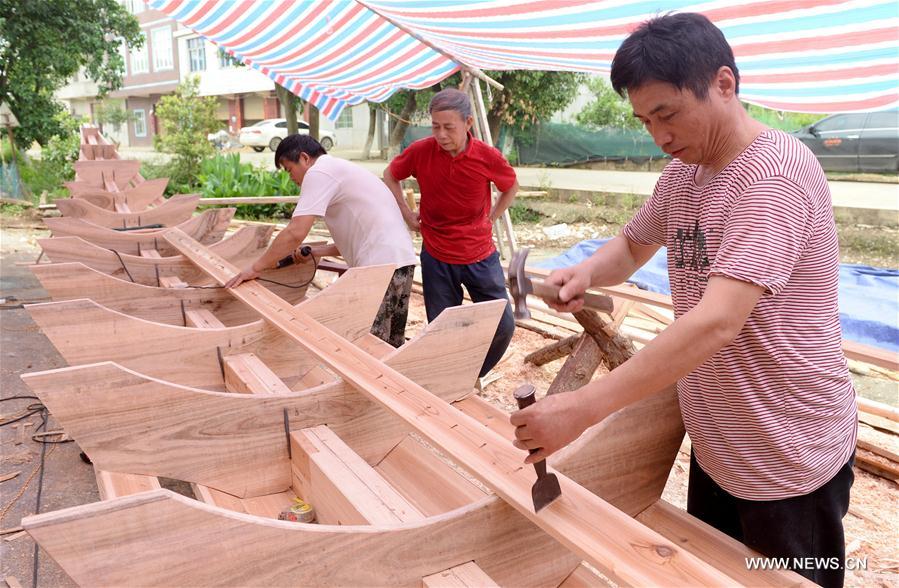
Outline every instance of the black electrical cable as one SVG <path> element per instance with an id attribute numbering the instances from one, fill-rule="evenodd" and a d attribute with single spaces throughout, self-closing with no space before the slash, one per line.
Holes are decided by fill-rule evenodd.
<path id="1" fill-rule="evenodd" d="M 47 444 L 42 442 L 41 445 L 41 458 L 37 494 L 36 501 L 35 514 L 40 514 L 40 512 L 45 464 L 46 450 Z M 33 556 L 32 583 L 32 588 L 37 588 L 39 564 L 39 554 L 38 543 L 35 541 Z M 43 420 L 39 428 L 46 428 L 48 420 L 48 415 L 45 406 L 42 410 L 42 416 Z"/>

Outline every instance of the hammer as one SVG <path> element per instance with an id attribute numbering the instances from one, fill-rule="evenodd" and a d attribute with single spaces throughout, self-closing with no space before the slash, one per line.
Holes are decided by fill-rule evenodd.
<path id="1" fill-rule="evenodd" d="M 526 303 L 527 294 L 533 294 L 542 298 L 562 302 L 558 299 L 560 287 L 542 282 L 535 282 L 526 275 L 525 264 L 529 251 L 529 247 L 523 247 L 512 253 L 508 274 L 509 284 L 514 303 L 514 316 L 518 319 L 529 319 L 531 316 Z M 613 308 L 613 303 L 610 297 L 590 292 L 584 292 L 585 307 L 604 312 L 611 312 Z"/>

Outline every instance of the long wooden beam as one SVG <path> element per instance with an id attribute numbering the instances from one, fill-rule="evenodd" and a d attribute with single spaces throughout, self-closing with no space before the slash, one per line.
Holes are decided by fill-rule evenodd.
<path id="1" fill-rule="evenodd" d="M 523 464 L 524 452 L 516 449 L 500 436 L 447 404 L 412 381 L 325 328 L 251 280 L 231 290 L 236 297 L 258 311 L 264 318 L 311 354 L 328 364 L 330 368 L 365 395 L 389 409 L 485 483 L 509 504 L 564 545 L 622 584 L 635 585 L 735 585 L 735 581 L 658 534 L 640 524 L 563 475 L 558 474 L 563 495 L 539 513 L 534 513 L 530 490 L 535 478 L 532 468 Z M 169 243 L 223 285 L 240 271 L 177 229 L 172 229 L 163 235 Z"/>

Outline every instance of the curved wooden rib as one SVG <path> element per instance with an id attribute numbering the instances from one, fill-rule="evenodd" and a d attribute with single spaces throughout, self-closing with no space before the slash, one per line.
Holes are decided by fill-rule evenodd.
<path id="1" fill-rule="evenodd" d="M 341 381 L 289 394 L 234 394 L 203 391 L 147 377 L 110 362 L 22 375 L 23 379 L 102 470 L 169 477 L 198 483 L 242 497 L 257 496 L 284 491 L 291 485 L 290 466 L 285 439 L 283 410 L 288 410 L 292 431 L 325 424 L 372 464 L 403 439 L 409 429 L 403 423 Z M 418 336 L 384 358 L 384 362 L 448 402 L 470 393 L 505 305 L 501 300 L 447 309 Z"/>
<path id="2" fill-rule="evenodd" d="M 177 250 L 170 246 L 161 236 L 164 229 L 141 231 L 117 231 L 75 218 L 64 218 L 46 218 L 45 223 L 55 236 L 71 236 L 80 237 L 99 246 L 116 251 L 140 255 L 141 249 L 155 249 L 163 255 L 178 255 Z M 176 226 L 204 244 L 214 243 L 221 240 L 235 212 L 235 208 L 220 208 L 207 210 Z"/>
<path id="3" fill-rule="evenodd" d="M 79 263 L 53 263 L 32 266 L 31 270 L 54 302 L 87 298 L 112 310 L 146 320 L 172 325 L 185 326 L 185 311 L 203 309 L 210 311 L 223 323 L 229 326 L 245 324 L 259 319 L 259 314 L 234 299 L 224 288 L 166 288 L 137 284 L 105 274 Z M 265 286 L 292 304 L 300 303 L 305 297 L 306 286 L 292 287 L 281 284 L 304 284 L 312 278 L 314 266 L 310 263 L 262 272 L 260 277 L 279 283 L 265 282 Z"/>
<path id="4" fill-rule="evenodd" d="M 496 497 L 490 496 L 474 504 L 420 522 L 389 526 L 331 526 L 291 523 L 237 513 L 182 497 L 163 489 L 22 519 L 22 525 L 79 585 L 208 586 L 373 586 L 421 586 L 421 577 L 472 560 L 501 585 L 526 587 L 554 586 L 578 564 L 578 560 Z M 84 546 L 89 545 L 91 557 L 84 557 Z"/>
<path id="5" fill-rule="evenodd" d="M 106 180 L 112 180 L 119 190 L 123 190 L 139 175 L 141 162 L 137 160 L 100 160 L 96 161 L 88 160 L 80 160 L 73 163 L 77 181 L 83 181 L 97 188 L 103 188 Z"/>
<path id="6" fill-rule="evenodd" d="M 222 390 L 223 380 L 218 355 L 249 352 L 257 355 L 289 386 L 318 362 L 286 339 L 280 332 L 260 320 L 236 327 L 203 329 L 165 325 L 135 318 L 106 308 L 90 300 L 82 300 L 27 305 L 28 312 L 70 365 L 112 361 L 141 373 L 180 384 Z M 393 272 L 393 266 L 374 266 L 363 268 L 352 268 L 325 290 L 298 306 L 323 325 L 347 339 L 355 340 L 369 331 Z"/>
<path id="7" fill-rule="evenodd" d="M 159 286 L 158 277 L 176 277 L 192 285 L 207 285 L 213 282 L 190 261 L 180 255 L 157 258 L 149 258 L 112 251 L 88 242 L 78 237 L 57 237 L 37 240 L 45 255 L 54 263 L 79 262 L 93 269 L 124 280 L 151 286 Z M 248 264 L 260 256 L 267 246 L 274 228 L 270 225 L 256 225 L 251 227 L 242 227 L 229 237 L 210 245 L 210 249 L 238 265 Z"/>
<path id="8" fill-rule="evenodd" d="M 104 189 L 96 187 L 86 182 L 78 181 L 63 183 L 73 198 L 84 199 L 99 207 L 115 211 L 117 203 L 126 205 L 133 212 L 141 211 L 149 207 L 161 204 L 164 200 L 163 195 L 168 183 L 168 178 L 159 178 L 147 180 L 132 188 L 127 188 L 119 192 L 110 192 Z"/>
<path id="9" fill-rule="evenodd" d="M 85 199 L 79 198 L 58 199 L 54 203 L 63 216 L 69 218 L 79 218 L 97 225 L 115 229 L 160 224 L 167 227 L 179 224 L 190 219 L 198 204 L 200 198 L 200 194 L 179 194 L 171 197 L 156 207 L 135 213 L 119 213 L 96 205 Z"/>

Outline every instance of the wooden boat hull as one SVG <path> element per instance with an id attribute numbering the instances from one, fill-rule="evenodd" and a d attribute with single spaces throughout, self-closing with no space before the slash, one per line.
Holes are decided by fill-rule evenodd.
<path id="1" fill-rule="evenodd" d="M 74 162 L 73 166 L 76 174 L 76 180 L 85 182 L 97 188 L 101 189 L 105 187 L 109 181 L 113 181 L 119 190 L 123 190 L 139 177 L 141 162 L 137 160 L 81 160 Z"/>
<path id="2" fill-rule="evenodd" d="M 216 390 L 224 390 L 224 377 L 220 356 L 241 353 L 254 353 L 290 387 L 320 363 L 288 341 L 281 332 L 261 320 L 235 327 L 207 329 L 173 326 L 143 320 L 110 310 L 89 300 L 81 300 L 28 305 L 28 312 L 70 365 L 113 361 L 140 373 L 185 385 Z M 328 328 L 353 342 L 369 332 L 392 274 L 393 266 L 373 266 L 365 268 L 351 268 L 322 293 L 297 306 Z"/>
<path id="3" fill-rule="evenodd" d="M 141 285 L 105 274 L 79 263 L 51 263 L 31 266 L 31 269 L 54 302 L 87 298 L 112 310 L 145 320 L 172 325 L 187 326 L 185 311 L 205 310 L 214 314 L 218 320 L 229 326 L 243 324 L 259 320 L 258 314 L 236 300 L 223 288 L 169 288 Z M 306 284 L 314 274 L 312 263 L 263 272 L 260 277 L 268 281 L 265 286 L 292 304 L 297 304 L 305 298 Z"/>
<path id="4" fill-rule="evenodd" d="M 144 210 L 151 206 L 160 205 L 164 200 L 163 195 L 168 183 L 168 178 L 157 178 L 143 181 L 135 187 L 123 189 L 119 192 L 111 192 L 102 187 L 97 187 L 87 182 L 79 181 L 68 182 L 64 183 L 70 194 L 74 198 L 86 200 L 99 207 L 114 211 L 123 206 L 127 207 L 132 213 Z"/>
<path id="5" fill-rule="evenodd" d="M 165 256 L 178 254 L 177 250 L 173 249 L 161 236 L 166 229 L 133 231 L 117 231 L 90 223 L 78 218 L 45 218 L 46 224 L 54 236 L 69 236 L 80 237 L 99 246 L 119 252 L 140 255 L 142 250 L 155 250 Z M 220 208 L 207 210 L 178 225 L 177 228 L 190 235 L 201 243 L 208 244 L 214 243 L 222 239 L 236 210 L 232 208 Z"/>
<path id="6" fill-rule="evenodd" d="M 86 199 L 80 198 L 57 199 L 54 203 L 63 216 L 69 218 L 79 218 L 97 225 L 109 228 L 116 229 L 157 224 L 165 226 L 174 226 L 189 220 L 196 209 L 200 198 L 200 194 L 179 194 L 173 196 L 154 208 L 132 213 L 119 213 L 96 205 Z"/>
<path id="7" fill-rule="evenodd" d="M 117 252 L 95 245 L 77 237 L 57 237 L 37 240 L 45 255 L 54 263 L 80 262 L 93 269 L 120 279 L 151 286 L 159 286 L 159 277 L 175 277 L 191 285 L 208 285 L 213 281 L 192 263 L 179 255 L 156 258 L 151 258 Z M 256 225 L 249 227 L 242 227 L 229 237 L 211 245 L 209 249 L 240 266 L 250 263 L 261 255 L 269 242 L 274 227 L 269 225 Z"/>

